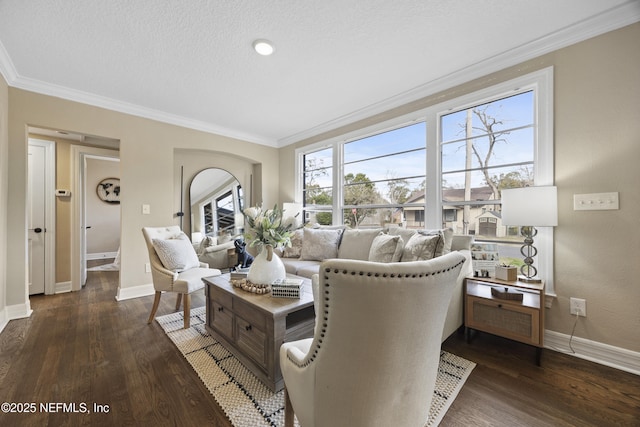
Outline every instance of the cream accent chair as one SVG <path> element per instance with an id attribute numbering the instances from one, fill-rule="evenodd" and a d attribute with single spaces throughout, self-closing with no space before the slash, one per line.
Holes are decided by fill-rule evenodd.
<path id="1" fill-rule="evenodd" d="M 220 275 L 221 271 L 217 269 L 210 269 L 207 264 L 201 262 L 199 267 L 193 268 L 180 272 L 176 272 L 166 269 L 162 263 L 153 245 L 153 239 L 169 239 L 174 237 L 182 232 L 179 226 L 170 226 L 166 227 L 144 227 L 142 230 L 148 250 L 155 293 L 155 297 L 151 313 L 148 320 L 148 324 L 152 323 L 158 308 L 162 292 L 177 292 L 176 311 L 180 308 L 181 300 L 184 299 L 184 329 L 190 328 L 190 304 L 191 300 L 190 295 L 193 292 L 204 288 L 204 284 L 201 278 Z"/>
<path id="2" fill-rule="evenodd" d="M 293 426 L 294 411 L 301 427 L 372 426 L 423 427 L 427 421 L 438 369 L 442 335 L 446 314 L 455 284 L 466 257 L 459 253 L 453 252 L 431 260 L 400 263 L 388 263 L 335 259 L 324 261 L 321 266 L 314 297 L 316 309 L 316 330 L 313 338 L 283 344 L 280 349 L 280 363 L 285 385 L 285 426 Z"/>

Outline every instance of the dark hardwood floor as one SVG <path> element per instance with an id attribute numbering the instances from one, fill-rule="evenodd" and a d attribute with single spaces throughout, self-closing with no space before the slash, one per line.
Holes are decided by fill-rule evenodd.
<path id="1" fill-rule="evenodd" d="M 118 272 L 89 272 L 87 285 L 82 291 L 51 296 L 35 296 L 30 299 L 33 313 L 30 318 L 11 321 L 0 335 L 0 402 L 13 402 L 12 409 L 31 410 L 36 403 L 35 413 L 0 413 L 0 426 L 230 426 L 229 421 L 191 367 L 155 322 L 148 326 L 146 322 L 153 300 L 152 296 L 119 302 L 115 301 Z M 532 348 L 485 334 L 479 334 L 471 344 L 467 344 L 462 335 L 455 334 L 444 343 L 444 349 L 478 363 L 476 367 L 442 422 L 442 426 L 640 426 L 640 377 L 545 349 L 541 368 L 535 365 L 535 352 Z M 164 295 L 157 315 L 173 312 L 175 295 Z M 200 292 L 192 297 L 193 307 L 204 306 L 204 293 Z M 66 412 L 62 404 L 75 404 L 76 412 Z M 93 404 L 108 408 L 108 413 L 97 411 Z M 42 411 L 41 404 L 48 404 L 49 412 Z"/>

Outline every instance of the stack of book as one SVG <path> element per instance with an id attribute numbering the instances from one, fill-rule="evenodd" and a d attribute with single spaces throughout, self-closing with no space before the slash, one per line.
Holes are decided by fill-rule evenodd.
<path id="1" fill-rule="evenodd" d="M 245 268 L 243 269 L 238 269 L 230 272 L 230 279 L 233 280 L 246 279 L 248 275 L 249 269 L 250 268 Z"/>

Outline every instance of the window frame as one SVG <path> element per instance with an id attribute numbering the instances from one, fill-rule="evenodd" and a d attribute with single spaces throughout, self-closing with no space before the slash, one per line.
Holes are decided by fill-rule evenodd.
<path id="1" fill-rule="evenodd" d="M 426 143 L 425 228 L 441 228 L 443 216 L 442 193 L 441 136 L 440 118 L 444 115 L 501 98 L 532 90 L 534 94 L 534 180 L 535 186 L 554 185 L 553 67 L 548 67 L 427 107 L 423 109 L 294 150 L 296 171 L 295 192 L 298 204 L 303 199 L 302 184 L 304 169 L 304 154 L 332 147 L 333 163 L 333 201 L 332 206 L 333 224 L 342 224 L 342 178 L 344 170 L 341 145 L 350 142 L 419 122 L 426 122 Z M 535 245 L 539 250 L 535 260 L 538 268 L 538 276 L 545 281 L 547 294 L 553 296 L 555 292 L 553 280 L 554 274 L 553 227 L 539 227 Z"/>

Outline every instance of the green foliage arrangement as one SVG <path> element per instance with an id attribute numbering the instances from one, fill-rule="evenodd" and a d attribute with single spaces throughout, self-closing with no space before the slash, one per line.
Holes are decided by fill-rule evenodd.
<path id="1" fill-rule="evenodd" d="M 247 243 L 251 246 L 270 245 L 275 248 L 281 246 L 291 246 L 291 238 L 296 228 L 296 222 L 294 217 L 283 218 L 283 210 L 274 205 L 273 209 L 263 210 L 261 206 L 252 207 L 245 209 L 243 213 L 246 221 L 246 226 L 244 236 Z"/>

